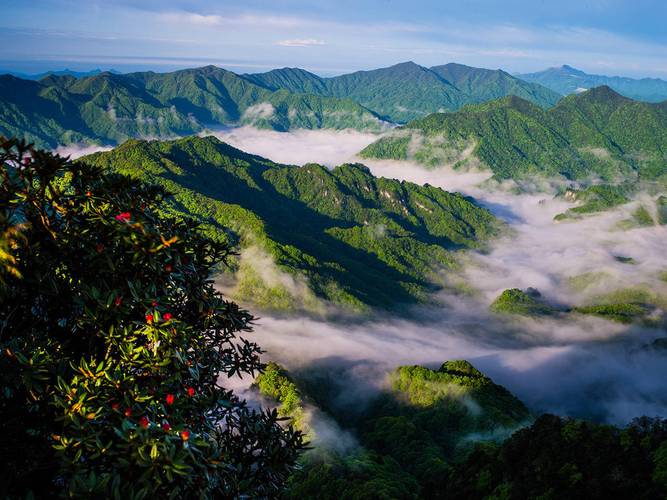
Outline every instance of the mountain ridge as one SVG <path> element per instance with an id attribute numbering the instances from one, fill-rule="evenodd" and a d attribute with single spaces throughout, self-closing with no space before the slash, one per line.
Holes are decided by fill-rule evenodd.
<path id="1" fill-rule="evenodd" d="M 650 102 L 659 102 L 667 100 L 667 81 L 657 78 L 642 78 L 638 79 L 627 77 L 590 74 L 567 65 L 552 67 L 542 71 L 515 75 L 516 77 L 530 82 L 537 83 L 563 95 L 566 95 L 602 85 L 606 85 L 623 95 L 630 98 Z"/>

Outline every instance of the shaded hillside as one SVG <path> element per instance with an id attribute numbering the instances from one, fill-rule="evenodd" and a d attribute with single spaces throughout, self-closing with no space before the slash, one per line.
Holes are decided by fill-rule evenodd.
<path id="1" fill-rule="evenodd" d="M 490 213 L 459 194 L 451 194 L 438 188 L 374 177 L 364 165 L 345 164 L 332 170 L 316 164 L 299 167 L 278 164 L 240 151 L 212 137 L 192 138 L 165 142 L 128 141 L 112 151 L 88 156 L 85 160 L 164 186 L 175 195 L 176 203 L 164 210 L 190 215 L 205 223 L 213 234 L 268 255 L 269 259 L 290 276 L 306 277 L 309 289 L 317 296 L 356 307 L 371 306 L 387 307 L 427 299 L 427 293 L 439 287 L 438 270 L 455 266 L 454 251 L 478 246 L 497 230 L 496 220 Z M 268 307 L 287 308 L 298 306 L 299 292 L 274 272 L 245 263 L 242 257 L 239 290 L 249 299 Z"/>
<path id="2" fill-rule="evenodd" d="M 39 146 L 48 147 L 78 142 L 115 143 L 131 138 L 172 137 L 200 132 L 210 126 L 249 124 L 259 127 L 283 131 L 295 128 L 353 128 L 377 131 L 381 126 L 375 114 L 350 100 L 270 90 L 259 86 L 231 72 L 212 66 L 201 68 L 165 73 L 145 73 L 115 74 L 106 72 L 84 78 L 51 75 L 38 81 L 23 80 L 9 75 L 0 76 L 0 134 L 25 138 Z"/>
<path id="3" fill-rule="evenodd" d="M 519 179 L 532 176 L 555 177 L 581 180 L 596 177 L 615 182 L 624 179 L 661 180 L 667 171 L 667 103 L 653 104 L 635 101 L 621 96 L 607 87 L 600 87 L 580 94 L 566 97 L 550 110 L 545 110 L 523 99 L 512 96 L 479 105 L 467 106 L 455 113 L 433 114 L 423 119 L 414 121 L 375 142 L 362 151 L 362 156 L 376 158 L 413 159 L 430 166 L 450 164 L 455 167 L 482 166 L 491 169 L 497 179 Z"/>

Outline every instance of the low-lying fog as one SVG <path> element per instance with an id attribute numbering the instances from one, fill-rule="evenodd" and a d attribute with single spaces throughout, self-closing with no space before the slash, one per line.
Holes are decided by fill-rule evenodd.
<path id="1" fill-rule="evenodd" d="M 446 359 L 466 358 L 529 404 L 533 411 L 592 418 L 622 424 L 639 415 L 667 416 L 667 392 L 663 389 L 667 374 L 666 358 L 642 346 L 665 333 L 651 329 L 622 325 L 593 317 L 565 317 L 537 319 L 497 317 L 487 311 L 488 305 L 503 289 L 537 287 L 552 302 L 573 305 L 595 295 L 633 285 L 647 284 L 654 289 L 665 289 L 657 274 L 667 267 L 664 257 L 667 229 L 660 227 L 619 231 L 614 227 L 631 213 L 631 207 L 573 222 L 553 223 L 553 217 L 573 205 L 546 194 L 512 194 L 506 190 L 478 187 L 490 175 L 485 172 L 456 172 L 450 169 L 427 170 L 409 162 L 357 160 L 354 155 L 378 136 L 356 132 L 302 131 L 288 134 L 244 128 L 215 135 L 241 149 L 284 163 L 301 164 L 314 161 L 331 166 L 348 161 L 360 161 L 369 166 L 375 175 L 433 185 L 472 196 L 511 226 L 511 234 L 493 242 L 488 252 L 468 254 L 462 273 L 453 280 L 463 280 L 480 292 L 472 296 L 443 294 L 444 307 L 419 310 L 420 322 L 390 316 L 346 322 L 333 322 L 310 317 L 281 318 L 263 314 L 256 328 L 257 341 L 268 351 L 267 355 L 291 368 L 316 367 L 336 367 L 341 381 L 341 398 L 355 404 L 363 403 L 365 395 L 382 385 L 385 372 L 403 363 L 437 366 Z M 603 273 L 604 278 L 583 290 L 573 290 L 569 278 L 589 272 Z M 636 265 L 618 262 L 618 256 L 635 258 Z"/>
<path id="2" fill-rule="evenodd" d="M 461 273 L 449 277 L 452 283 L 466 283 L 478 292 L 473 294 L 442 293 L 443 307 L 415 310 L 420 321 L 388 316 L 336 322 L 309 317 L 275 317 L 262 312 L 254 336 L 270 357 L 290 368 L 323 367 L 338 369 L 342 403 L 363 404 L 364 397 L 382 385 L 387 371 L 401 364 L 424 364 L 436 367 L 447 359 L 466 358 L 519 397 L 535 412 L 549 412 L 622 424 L 639 415 L 667 417 L 667 356 L 644 347 L 654 339 L 665 335 L 665 331 L 618 324 L 594 317 L 572 315 L 539 319 L 498 317 L 488 312 L 488 305 L 503 289 L 535 287 L 554 304 L 576 305 L 596 296 L 629 286 L 645 285 L 654 292 L 667 294 L 666 284 L 657 277 L 667 266 L 664 256 L 667 239 L 667 229 L 661 226 L 620 231 L 615 226 L 632 212 L 633 206 L 571 222 L 554 223 L 552 218 L 573 205 L 547 194 L 511 194 L 507 189 L 479 187 L 490 175 L 484 172 L 456 172 L 447 168 L 428 170 L 409 162 L 357 160 L 354 155 L 378 136 L 351 131 L 302 131 L 282 133 L 245 128 L 215 132 L 217 137 L 245 151 L 289 164 L 316 162 L 331 166 L 350 161 L 362 161 L 377 175 L 433 185 L 472 196 L 511 226 L 509 234 L 492 242 L 489 251 L 467 253 Z M 574 286 L 570 278 L 593 272 L 600 278 L 586 287 Z M 635 264 L 621 263 L 617 257 L 632 257 Z"/>

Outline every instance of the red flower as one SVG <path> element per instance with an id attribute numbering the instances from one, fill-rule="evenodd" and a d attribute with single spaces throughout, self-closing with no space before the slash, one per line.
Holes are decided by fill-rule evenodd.
<path id="1" fill-rule="evenodd" d="M 152 307 L 157 307 L 158 303 L 157 300 L 153 300 L 151 303 Z"/>
<path id="2" fill-rule="evenodd" d="M 183 441 L 188 441 L 190 436 L 190 432 L 188 430 L 184 430 L 180 432 L 180 435 Z"/>
<path id="3" fill-rule="evenodd" d="M 165 397 L 166 402 L 168 405 L 172 405 L 174 402 L 175 398 L 173 394 L 167 394 L 166 399 Z"/>
<path id="4" fill-rule="evenodd" d="M 142 428 L 146 429 L 149 425 L 149 421 L 148 417 L 144 416 L 142 416 L 139 420 L 139 424 Z"/>
<path id="5" fill-rule="evenodd" d="M 130 408 L 126 408 L 125 412 L 124 410 L 124 415 L 129 418 L 130 417 L 132 416 L 132 409 Z"/>
<path id="6" fill-rule="evenodd" d="M 131 213 L 129 212 L 124 212 L 115 216 L 115 220 L 121 222 L 129 222 L 129 221 L 131 218 Z"/>
<path id="7" fill-rule="evenodd" d="M 96 250 L 98 253 L 102 253 L 103 252 L 105 247 L 102 243 L 98 243 L 96 246 Z"/>
<path id="8" fill-rule="evenodd" d="M 120 306 L 122 302 L 122 297 L 119 296 L 115 298 L 114 302 L 115 306 Z"/>
<path id="9" fill-rule="evenodd" d="M 168 312 L 163 315 L 164 322 L 165 321 L 170 321 L 172 318 L 172 314 Z"/>
<path id="10" fill-rule="evenodd" d="M 162 427 L 163 431 L 167 432 L 171 430 L 171 426 L 168 422 L 164 422 L 162 425 Z"/>
<path id="11" fill-rule="evenodd" d="M 87 197 L 92 197 L 92 193 L 91 191 L 87 191 L 86 194 Z"/>
<path id="12" fill-rule="evenodd" d="M 188 386 L 187 391 L 188 396 L 193 397 L 195 394 L 195 389 L 191 387 L 189 387 Z"/>
<path id="13" fill-rule="evenodd" d="M 173 270 L 173 268 L 171 264 L 167 264 L 164 269 L 165 269 L 166 272 L 171 273 Z"/>
<path id="14" fill-rule="evenodd" d="M 111 404 L 111 408 L 114 410 L 118 410 L 120 406 L 120 403 L 116 402 Z"/>
<path id="15" fill-rule="evenodd" d="M 152 323 L 153 319 L 153 315 L 151 314 L 147 314 L 145 318 L 147 323 Z"/>

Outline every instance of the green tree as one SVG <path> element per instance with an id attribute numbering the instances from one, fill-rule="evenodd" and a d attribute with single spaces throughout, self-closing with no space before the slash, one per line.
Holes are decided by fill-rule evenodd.
<path id="1" fill-rule="evenodd" d="M 260 347 L 237 334 L 250 331 L 253 317 L 216 291 L 209 276 L 231 253 L 229 246 L 204 237 L 194 222 L 160 217 L 157 210 L 167 194 L 162 189 L 31 148 L 21 141 L 0 139 L 0 349 L 0 428 L 3 438 L 0 447 L 0 497 L 49 496 L 136 498 L 224 498 L 241 496 L 273 496 L 284 485 L 304 444 L 301 433 L 282 425 L 276 411 L 254 411 L 223 385 L 226 377 L 261 371 Z"/>

